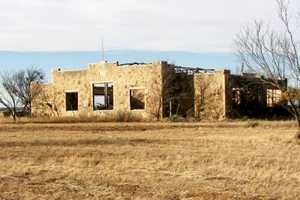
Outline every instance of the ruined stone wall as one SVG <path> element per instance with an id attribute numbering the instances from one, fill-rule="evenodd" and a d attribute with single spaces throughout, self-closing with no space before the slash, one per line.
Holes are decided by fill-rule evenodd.
<path id="1" fill-rule="evenodd" d="M 53 80 L 51 84 L 45 85 L 44 96 L 48 96 L 52 97 L 52 107 L 55 107 L 59 116 L 92 116 L 116 114 L 118 112 L 130 112 L 138 114 L 144 117 L 150 117 L 156 115 L 161 115 L 163 107 L 160 104 L 162 96 L 162 68 L 168 66 L 159 61 L 152 64 L 120 65 L 114 63 L 100 62 L 102 63 L 90 64 L 87 69 L 81 70 L 65 71 L 53 70 Z M 108 82 L 113 83 L 113 91 L 114 95 L 113 102 L 114 106 L 112 111 L 108 110 L 94 111 L 93 106 L 93 96 L 92 85 L 96 83 L 103 83 Z M 130 89 L 143 89 L 145 92 L 145 110 L 130 111 Z M 78 92 L 78 111 L 66 111 L 66 92 Z M 33 113 L 36 115 L 46 114 L 53 116 L 53 112 L 45 108 L 48 106 L 41 106 L 40 102 L 43 100 L 41 95 L 33 104 Z"/>
<path id="2" fill-rule="evenodd" d="M 230 110 L 230 98 L 231 100 L 230 91 L 230 86 L 229 81 L 230 71 L 225 70 L 221 71 L 218 71 L 210 73 L 198 73 L 194 75 L 194 89 L 195 93 L 194 98 L 195 108 L 195 117 L 201 119 L 216 120 L 220 120 L 224 119 L 229 116 Z"/>
<path id="3" fill-rule="evenodd" d="M 275 85 L 271 84 L 272 80 L 265 79 L 255 74 L 246 74 L 242 75 L 230 75 L 230 84 L 233 96 L 232 103 L 232 117 L 240 117 L 244 116 L 251 117 L 269 117 L 267 113 L 272 113 L 270 116 L 273 114 L 272 109 L 287 104 L 282 97 L 282 92 L 279 87 L 278 89 Z M 278 81 L 282 88 L 287 88 L 287 80 Z M 276 113 L 278 116 L 282 113 Z"/>
<path id="4" fill-rule="evenodd" d="M 182 117 L 194 117 L 194 82 L 193 80 L 194 76 L 184 71 L 180 71 L 176 70 L 177 66 L 170 64 L 165 63 L 167 66 L 163 68 L 163 95 L 163 116 L 168 117 L 171 115 L 178 115 Z"/>
<path id="5" fill-rule="evenodd" d="M 32 115 L 35 116 L 57 116 L 59 115 L 57 105 L 59 105 L 57 101 L 57 99 L 58 95 L 55 95 L 55 93 L 54 88 L 52 84 L 42 84 L 38 86 L 41 87 L 41 92 L 37 97 L 33 99 L 32 106 Z"/>

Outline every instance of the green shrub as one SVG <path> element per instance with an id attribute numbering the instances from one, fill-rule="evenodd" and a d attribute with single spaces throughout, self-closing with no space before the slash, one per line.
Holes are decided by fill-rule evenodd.
<path id="1" fill-rule="evenodd" d="M 179 118 L 180 117 L 176 114 L 175 114 L 170 117 L 170 121 L 174 122 L 178 122 Z"/>

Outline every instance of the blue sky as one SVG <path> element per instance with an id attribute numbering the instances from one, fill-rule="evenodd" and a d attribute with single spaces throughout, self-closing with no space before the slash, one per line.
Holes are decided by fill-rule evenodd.
<path id="1" fill-rule="evenodd" d="M 234 73 L 238 70 L 239 62 L 233 53 L 197 53 L 178 51 L 179 52 L 171 51 L 155 51 L 120 50 L 116 51 L 109 51 L 105 52 L 105 59 L 109 61 L 118 61 L 122 63 L 133 62 L 151 62 L 155 60 L 164 60 L 177 65 L 197 67 L 224 69 L 231 69 Z M 22 69 L 30 67 L 35 67 L 43 69 L 47 74 L 48 80 L 50 77 L 50 73 L 51 69 L 59 67 L 64 69 L 73 68 L 84 68 L 90 63 L 94 63 L 99 61 L 102 59 L 102 55 L 100 51 L 62 52 L 22 52 L 0 51 L 0 71 L 4 71 Z"/>

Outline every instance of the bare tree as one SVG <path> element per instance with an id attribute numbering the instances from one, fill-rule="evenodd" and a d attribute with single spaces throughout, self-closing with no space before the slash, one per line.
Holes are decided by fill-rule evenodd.
<path id="1" fill-rule="evenodd" d="M 288 103 L 284 105 L 296 119 L 298 123 L 297 139 L 300 139 L 300 123 L 299 96 L 299 88 L 298 81 L 300 74 L 300 68 L 299 55 L 298 53 L 299 47 L 295 37 L 295 33 L 292 28 L 293 20 L 289 7 L 290 3 L 288 0 L 276 0 L 278 7 L 278 18 L 282 25 L 282 29 L 280 31 L 276 26 L 276 30 L 269 27 L 262 21 L 255 21 L 254 25 L 249 25 L 243 28 L 241 32 L 236 36 L 235 44 L 239 58 L 249 72 L 254 72 L 261 75 L 261 80 L 273 86 L 282 92 Z M 287 77 L 291 83 L 289 89 L 284 83 Z"/>
<path id="2" fill-rule="evenodd" d="M 41 91 L 40 84 L 32 84 L 35 83 L 41 83 L 44 79 L 44 75 L 42 71 L 38 69 L 31 68 L 29 69 L 20 71 L 12 73 L 5 73 L 0 75 L 2 88 L 0 91 L 0 102 L 8 111 L 15 121 L 16 121 L 18 110 L 19 108 L 22 109 L 22 113 L 27 115 L 31 115 L 31 103 L 35 97 L 39 95 Z"/>
<path id="3" fill-rule="evenodd" d="M 15 84 L 13 80 L 14 79 L 13 75 L 7 73 L 5 74 L 1 74 L 1 84 L 2 88 L 0 90 L 0 104 L 5 107 L 11 116 L 13 117 L 14 121 L 16 121 L 17 113 L 17 109 L 20 104 L 20 99 L 16 95 L 16 91 L 14 90 L 14 86 Z M 13 84 L 13 88 L 12 86 Z"/>
<path id="4" fill-rule="evenodd" d="M 31 115 L 31 104 L 33 100 L 34 99 L 40 94 L 42 89 L 40 83 L 42 83 L 45 77 L 43 71 L 39 69 L 31 68 L 17 73 L 16 74 L 16 79 L 17 85 L 16 92 L 17 90 L 17 95 L 20 99 L 22 104 L 23 110 L 23 112 L 29 115 Z"/>

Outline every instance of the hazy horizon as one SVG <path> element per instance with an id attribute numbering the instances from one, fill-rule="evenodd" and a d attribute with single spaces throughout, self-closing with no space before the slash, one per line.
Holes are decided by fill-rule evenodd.
<path id="1" fill-rule="evenodd" d="M 110 50 L 105 52 L 105 60 L 113 62 L 118 60 L 120 63 L 141 62 L 149 63 L 158 60 L 164 60 L 176 65 L 194 67 L 224 69 L 230 69 L 233 73 L 237 73 L 239 64 L 238 60 L 234 53 L 214 52 L 200 53 L 184 51 L 175 51 L 131 50 Z M 98 62 L 102 60 L 102 53 L 99 51 L 0 51 L 0 71 L 13 70 L 17 70 L 32 67 L 42 68 L 46 72 L 48 80 L 51 77 L 50 70 L 58 67 L 63 69 L 78 68 L 85 68 L 89 64 Z"/>

